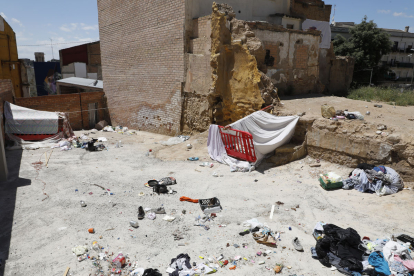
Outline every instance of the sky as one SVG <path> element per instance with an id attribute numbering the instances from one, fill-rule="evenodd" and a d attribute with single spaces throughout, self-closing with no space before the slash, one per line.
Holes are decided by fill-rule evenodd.
<path id="1" fill-rule="evenodd" d="M 52 39 L 54 58 L 59 60 L 59 50 L 82 44 L 99 40 L 98 15 L 96 0 L 57 0 L 53 1 L 49 0 L 0 0 L 0 14 L 12 28 L 16 34 L 19 58 L 29 58 L 34 60 L 34 52 L 44 52 L 46 61 L 53 59 L 51 43 L 50 39 Z M 23 46 L 25 45 L 42 45 L 40 46 Z"/>
<path id="2" fill-rule="evenodd" d="M 59 60 L 59 54 L 58 50 L 85 43 L 99 40 L 98 16 L 96 0 L 1 0 L 0 13 L 12 27 L 16 34 L 18 46 L 19 58 L 27 58 L 34 59 L 34 52 L 44 52 L 46 61 L 53 58 L 51 43 L 50 39 L 52 39 L 54 58 Z M 414 0 L 325 0 L 325 4 L 336 5 L 335 22 L 352 22 L 359 23 L 366 14 L 369 20 L 374 20 L 378 27 L 403 30 L 405 26 L 411 26 L 410 32 L 414 32 Z M 332 8 L 331 17 L 335 14 Z M 41 45 L 39 46 L 24 46 L 26 45 Z"/>

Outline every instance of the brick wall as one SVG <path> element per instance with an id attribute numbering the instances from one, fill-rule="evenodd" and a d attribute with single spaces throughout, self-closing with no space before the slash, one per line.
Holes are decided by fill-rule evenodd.
<path id="1" fill-rule="evenodd" d="M 7 101 L 11 103 L 13 103 L 13 85 L 11 80 L 9 79 L 0 79 L 0 120 L 2 132 L 1 135 L 1 139 L 5 140 L 3 139 L 5 138 L 4 134 L 4 102 Z"/>
<path id="2" fill-rule="evenodd" d="M 325 21 L 329 22 L 331 13 L 332 5 L 325 5 L 324 1 L 318 0 L 291 0 L 291 11 L 292 15 L 303 17 L 305 19 L 309 19 L 321 21 Z"/>
<path id="3" fill-rule="evenodd" d="M 84 93 L 62 95 L 54 95 L 24 98 L 16 98 L 15 104 L 20 106 L 42 111 L 61 112 L 68 112 L 71 125 L 74 130 L 89 129 L 95 128 L 93 126 L 89 126 L 89 122 L 88 103 L 98 103 L 98 108 L 106 108 L 105 92 L 86 92 Z M 107 109 L 99 109 L 98 114 L 99 120 L 106 120 L 109 122 Z"/>
<path id="4" fill-rule="evenodd" d="M 295 63 L 295 67 L 299 69 L 304 69 L 308 67 L 308 56 L 309 58 L 308 52 L 309 46 L 307 45 L 298 45 L 296 49 L 296 56 Z"/>
<path id="5" fill-rule="evenodd" d="M 97 43 L 93 43 L 87 44 L 88 60 L 88 73 L 98 73 L 99 70 L 101 66 L 101 59 L 100 42 L 95 42 Z"/>
<path id="6" fill-rule="evenodd" d="M 106 93 L 113 123 L 159 133 L 174 135 L 179 133 L 182 107 L 182 85 L 185 75 L 184 57 L 185 45 L 185 0 L 156 1 L 104 0 L 98 0 L 99 27 L 100 33 L 102 68 L 104 82 L 104 89 Z"/>

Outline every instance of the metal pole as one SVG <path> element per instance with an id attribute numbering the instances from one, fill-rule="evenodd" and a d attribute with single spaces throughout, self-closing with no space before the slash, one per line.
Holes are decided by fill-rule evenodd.
<path id="1" fill-rule="evenodd" d="M 371 69 L 370 82 L 370 87 L 371 85 L 372 78 L 373 70 L 373 69 Z"/>
<path id="2" fill-rule="evenodd" d="M 54 59 L 54 55 L 53 48 L 52 40 L 50 37 L 51 42 L 52 56 L 53 60 Z"/>

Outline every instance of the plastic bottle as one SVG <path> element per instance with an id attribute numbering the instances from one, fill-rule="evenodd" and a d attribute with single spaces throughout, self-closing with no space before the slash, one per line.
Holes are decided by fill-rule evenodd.
<path id="1" fill-rule="evenodd" d="M 92 243 L 92 247 L 96 252 L 101 253 L 101 246 L 97 243 L 99 242 L 95 241 Z"/>

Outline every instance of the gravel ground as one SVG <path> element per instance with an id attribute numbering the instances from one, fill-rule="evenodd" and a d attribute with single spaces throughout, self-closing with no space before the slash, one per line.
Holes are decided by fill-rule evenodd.
<path id="1" fill-rule="evenodd" d="M 314 162 L 306 158 L 278 168 L 264 162 L 256 171 L 249 173 L 231 173 L 228 166 L 215 163 L 213 168 L 199 167 L 200 163 L 181 160 L 169 160 L 162 150 L 171 152 L 171 159 L 177 159 L 183 152 L 174 152 L 158 143 L 170 137 L 150 133 L 141 132 L 131 136 L 108 133 L 91 134 L 92 137 L 104 136 L 108 138 L 109 151 L 89 152 L 78 148 L 65 152 L 55 149 L 46 168 L 44 153 L 51 149 L 7 151 L 7 158 L 11 174 L 10 181 L 2 183 L 0 195 L 1 208 L 0 257 L 3 261 L 2 274 L 7 275 L 62 275 L 68 266 L 72 275 L 88 275 L 93 272 L 92 260 L 78 262 L 71 249 L 76 246 L 86 244 L 90 246 L 96 239 L 108 252 L 129 254 L 131 262 L 137 262 L 138 267 L 159 269 L 164 274 L 171 259 L 182 253 L 190 254 L 191 262 L 222 254 L 226 257 L 243 256 L 256 262 L 241 262 L 234 272 L 226 268 L 218 270 L 217 275 L 274 275 L 266 267 L 273 268 L 276 263 L 282 263 L 292 269 L 285 268 L 280 275 L 341 275 L 336 271 L 332 272 L 311 258 L 310 247 L 316 244 L 311 234 L 315 223 L 321 221 L 355 229 L 363 236 L 368 236 L 373 239 L 388 236 L 396 231 L 413 235 L 413 191 L 405 190 L 394 195 L 383 197 L 351 191 L 340 190 L 328 192 L 319 187 L 317 179 L 319 173 L 333 171 L 346 177 L 351 169 L 322 161 L 320 168 L 311 168 L 308 164 Z M 279 242 L 268 257 L 255 257 L 256 252 L 268 250 L 266 246 L 256 244 L 251 235 L 241 236 L 237 233 L 243 231 L 242 221 L 255 218 L 282 234 Z M 202 214 L 199 204 L 178 201 L 181 195 L 196 199 L 215 197 L 220 199 L 223 210 L 209 225 L 209 231 L 195 225 L 195 217 Z M 162 221 L 163 215 L 157 215 L 156 220 L 142 219 L 137 229 L 130 227 L 129 220 L 137 220 L 137 210 L 139 206 L 154 208 L 162 206 L 176 219 L 172 222 Z M 178 184 L 171 187 L 178 193 L 171 195 L 152 195 L 151 190 L 143 185 L 150 179 L 159 179 L 166 176 L 174 176 Z M 291 242 L 294 237 L 299 237 L 305 250 L 301 253 L 294 250 Z M 184 233 L 184 239 L 175 242 L 172 233 L 178 229 Z M 269 218 L 271 206 L 279 200 L 285 204 L 276 207 L 273 219 Z M 195 155 L 203 151 L 202 160 L 206 160 L 205 148 L 187 152 Z M 93 183 L 111 190 L 114 195 L 109 195 Z M 43 163 L 41 167 L 36 169 L 33 163 L 40 159 Z M 122 148 L 114 148 L 114 142 L 122 140 Z M 80 199 L 88 204 L 83 209 L 80 205 Z M 213 177 L 212 172 L 216 172 L 223 177 Z M 87 233 L 92 226 L 96 234 Z M 262 260 L 266 261 L 264 265 L 257 264 Z M 147 155 L 149 148 L 154 152 Z M 241 246 L 247 242 L 247 249 Z M 139 196 L 140 191 L 146 195 Z"/>

